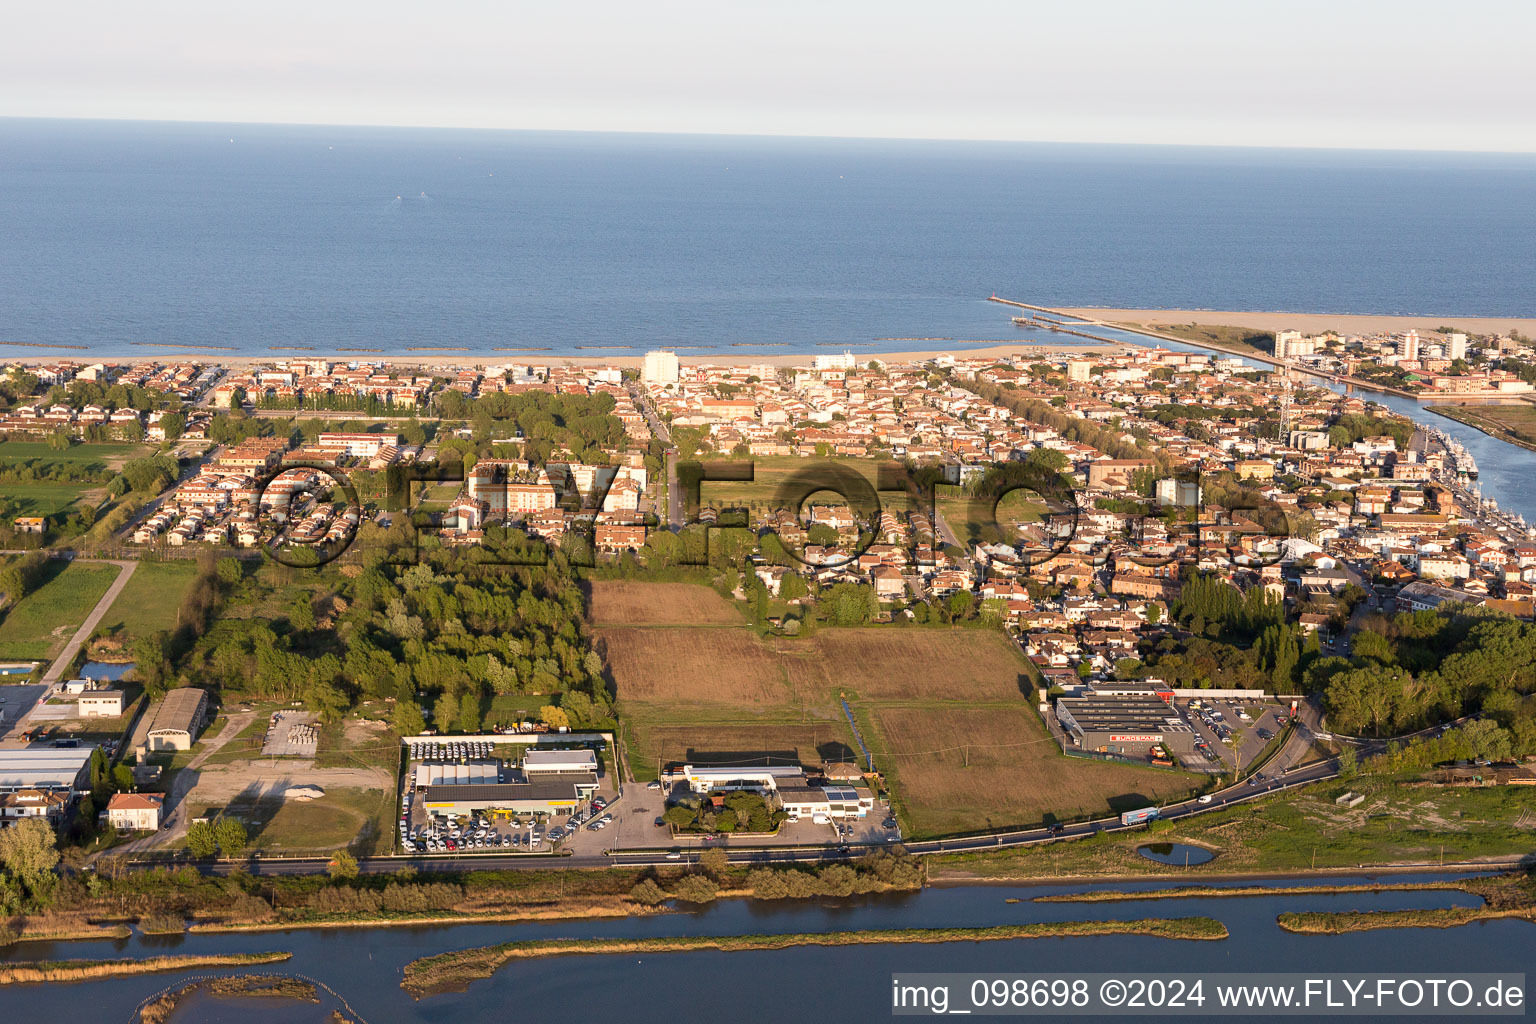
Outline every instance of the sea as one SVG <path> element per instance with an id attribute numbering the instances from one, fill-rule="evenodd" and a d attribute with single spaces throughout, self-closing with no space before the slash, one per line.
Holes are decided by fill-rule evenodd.
<path id="1" fill-rule="evenodd" d="M 963 348 L 966 341 L 1065 341 L 1020 331 L 990 293 L 1046 305 L 1536 317 L 1536 155 L 1281 150 L 0 119 L 0 356 L 334 355 L 623 356 L 666 345 L 697 357 Z"/>

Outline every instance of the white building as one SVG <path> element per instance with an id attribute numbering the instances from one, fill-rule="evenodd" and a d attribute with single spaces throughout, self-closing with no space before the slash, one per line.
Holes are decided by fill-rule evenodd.
<path id="1" fill-rule="evenodd" d="M 557 750 L 551 749 L 529 749 L 525 755 L 522 765 L 523 774 L 531 780 L 540 776 L 567 773 L 587 773 L 596 774 L 598 768 L 595 753 L 590 749 Z"/>
<path id="2" fill-rule="evenodd" d="M 814 357 L 814 369 L 818 371 L 827 370 L 845 370 L 854 368 L 857 361 L 849 349 L 840 355 L 819 354 Z"/>
<path id="3" fill-rule="evenodd" d="M 122 715 L 124 695 L 122 691 L 108 689 L 88 691 L 79 697 L 77 703 L 78 716 L 82 718 L 99 717 L 117 717 Z"/>
<path id="4" fill-rule="evenodd" d="M 1464 359 L 1467 351 L 1467 336 L 1463 333 L 1453 333 L 1447 336 L 1446 347 L 1446 357 L 1452 360 Z"/>
<path id="5" fill-rule="evenodd" d="M 163 796 L 156 794 L 119 793 L 112 796 L 107 806 L 108 823 L 120 831 L 154 831 L 159 829 L 163 800 Z"/>
<path id="6" fill-rule="evenodd" d="M 643 381 L 648 384 L 652 383 L 665 385 L 678 383 L 680 373 L 679 359 L 673 351 L 658 350 L 645 353 L 643 367 Z"/>

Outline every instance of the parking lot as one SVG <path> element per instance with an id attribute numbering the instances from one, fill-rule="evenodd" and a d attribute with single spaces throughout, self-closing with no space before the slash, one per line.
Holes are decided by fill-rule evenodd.
<path id="1" fill-rule="evenodd" d="M 591 801 L 575 808 L 572 813 L 513 813 L 501 810 L 489 810 L 455 818 L 429 814 L 415 784 L 415 767 L 423 762 L 483 766 L 504 782 L 517 775 L 515 756 L 528 748 L 495 742 L 445 738 L 417 748 L 409 761 L 401 796 L 399 830 L 400 845 L 405 852 L 471 854 L 483 852 L 510 853 L 546 853 L 568 850 L 574 853 L 598 852 L 611 844 L 601 836 L 617 824 L 622 810 L 615 804 L 616 794 L 610 776 L 599 770 L 598 790 Z"/>
<path id="2" fill-rule="evenodd" d="M 0 736 L 22 744 L 19 733 L 13 736 L 7 736 L 35 706 L 46 713 L 36 716 L 40 722 L 45 719 L 57 720 L 72 717 L 75 709 L 71 707 L 58 709 L 62 715 L 48 715 L 46 706 L 38 703 L 47 691 L 47 687 L 35 684 L 0 685 Z"/>
<path id="3" fill-rule="evenodd" d="M 1287 706 L 1248 700 L 1236 700 L 1191 698 L 1177 701 L 1176 706 L 1193 731 L 1195 754 L 1213 769 L 1229 770 L 1250 766 L 1282 728 L 1290 713 Z"/>

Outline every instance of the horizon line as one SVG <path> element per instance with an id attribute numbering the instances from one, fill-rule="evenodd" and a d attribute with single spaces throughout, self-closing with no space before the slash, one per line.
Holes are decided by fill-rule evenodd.
<path id="1" fill-rule="evenodd" d="M 1264 145 L 1199 142 L 1150 142 L 1115 140 L 1074 140 L 1035 138 L 988 138 L 964 136 L 904 136 L 690 130 L 668 131 L 626 128 L 541 128 L 444 124 L 414 124 L 367 121 L 348 123 L 328 121 L 236 120 L 221 121 L 201 118 L 175 118 L 13 114 L 0 112 L 0 121 L 65 122 L 156 125 L 204 125 L 212 127 L 372 129 L 517 134 L 604 135 L 698 138 L 870 142 L 935 143 L 1011 146 L 1116 147 L 1121 148 L 1384 154 L 1422 154 L 1515 157 L 1536 156 L 1536 149 L 1500 150 L 1449 147 L 1435 148 L 1277 144 Z"/>

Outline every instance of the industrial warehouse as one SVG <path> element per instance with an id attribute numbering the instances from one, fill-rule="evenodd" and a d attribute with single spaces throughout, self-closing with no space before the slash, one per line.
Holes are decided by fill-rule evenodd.
<path id="1" fill-rule="evenodd" d="M 467 755 L 449 760 L 424 760 L 413 768 L 410 790 L 419 796 L 421 809 L 427 814 L 454 817 L 486 813 L 514 816 L 568 815 L 593 796 L 598 788 L 598 764 L 595 752 L 589 749 L 527 749 L 516 768 L 507 761 L 490 755 L 497 752 L 492 744 L 471 743 L 465 748 Z"/>
<path id="2" fill-rule="evenodd" d="M 1163 742 L 1170 725 L 1178 722 L 1175 710 L 1161 697 L 1149 694 L 1101 695 L 1059 698 L 1056 703 L 1056 717 L 1081 750 L 1115 754 L 1138 755 Z"/>

